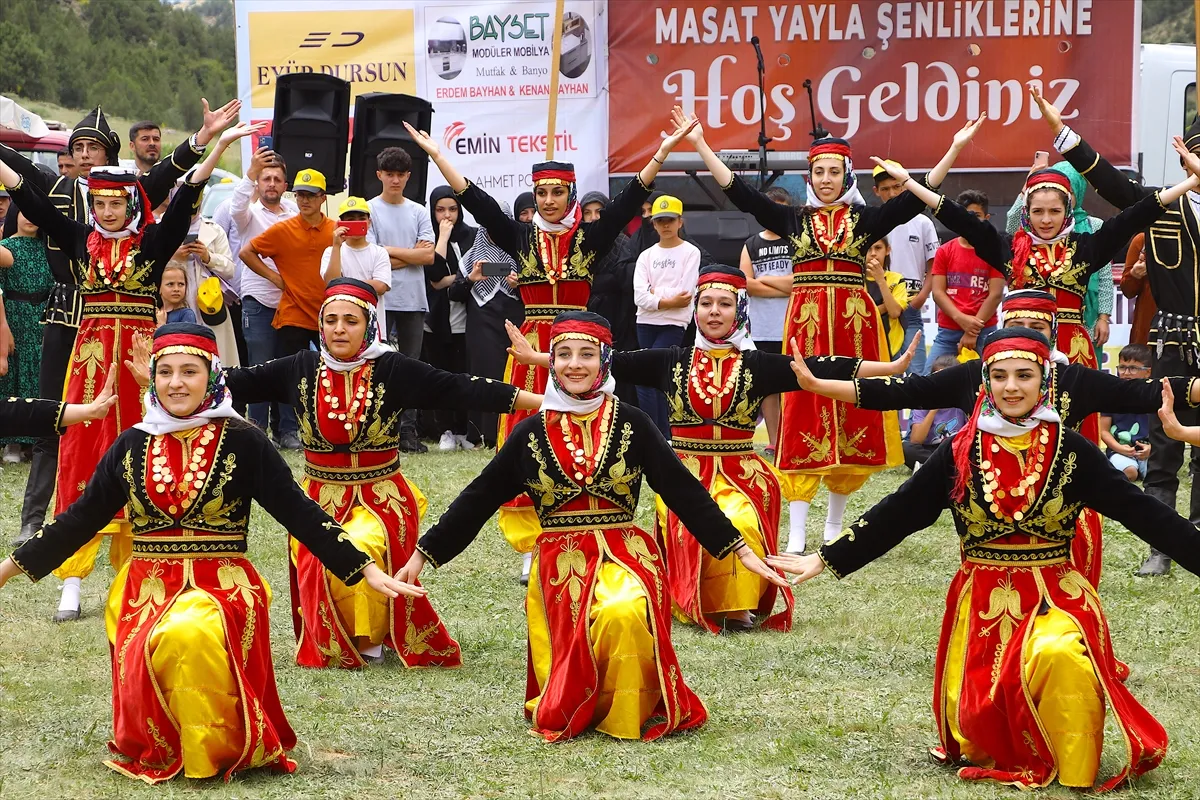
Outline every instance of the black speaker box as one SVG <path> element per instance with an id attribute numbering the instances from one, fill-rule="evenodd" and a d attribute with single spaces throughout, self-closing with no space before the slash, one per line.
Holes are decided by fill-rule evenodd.
<path id="1" fill-rule="evenodd" d="M 326 177 L 328 194 L 335 194 L 344 190 L 349 132 L 349 109 L 350 83 L 333 76 L 317 73 L 293 73 L 278 77 L 275 96 L 272 149 L 284 157 L 287 167 L 287 178 L 290 187 L 298 171 L 311 168 L 319 171 Z"/>
<path id="2" fill-rule="evenodd" d="M 404 193 L 405 197 L 424 204 L 426 198 L 429 163 L 429 157 L 412 139 L 402 124 L 406 121 L 418 130 L 430 131 L 433 109 L 429 102 L 421 98 L 407 95 L 376 92 L 358 95 L 355 105 L 353 136 L 351 145 L 350 194 L 369 199 L 381 194 L 381 184 L 376 175 L 376 158 L 387 147 L 402 147 L 412 157 L 412 171 Z"/>

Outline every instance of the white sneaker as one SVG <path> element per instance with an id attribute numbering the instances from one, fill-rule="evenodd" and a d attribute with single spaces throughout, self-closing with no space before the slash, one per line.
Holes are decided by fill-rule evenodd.
<path id="1" fill-rule="evenodd" d="M 457 449 L 458 443 L 454 435 L 451 431 L 445 431 L 440 438 L 439 445 L 439 450 L 444 451 L 453 451 Z"/>
<path id="2" fill-rule="evenodd" d="M 21 445 L 13 443 L 5 445 L 2 458 L 3 463 L 20 463 L 22 459 Z"/>
<path id="3" fill-rule="evenodd" d="M 463 450 L 474 450 L 476 446 L 467 439 L 467 435 L 463 434 L 464 435 L 455 435 L 455 439 L 459 448 Z"/>

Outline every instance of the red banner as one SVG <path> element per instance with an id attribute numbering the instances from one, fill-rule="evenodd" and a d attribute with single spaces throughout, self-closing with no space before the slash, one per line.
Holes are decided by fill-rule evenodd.
<path id="1" fill-rule="evenodd" d="M 1064 111 L 1064 118 L 1115 164 L 1133 164 L 1134 83 L 1139 70 L 1140 4 L 1133 0 L 932 0 L 900 2 L 834 0 L 802 3 L 673 0 L 609 2 L 610 171 L 630 174 L 646 164 L 667 125 L 673 103 L 699 116 L 713 149 L 757 149 L 760 101 L 752 36 L 759 37 L 764 58 L 767 130 L 774 151 L 807 151 L 812 127 L 804 81 L 811 78 L 817 118 L 831 134 L 852 139 L 861 170 L 871 155 L 887 156 L 919 170 L 934 165 L 964 122 L 986 112 L 989 120 L 957 163 L 957 167 L 985 169 L 1028 168 L 1035 149 L 1052 150 L 1049 131 L 1024 86 L 1038 80 L 1046 97 Z"/>

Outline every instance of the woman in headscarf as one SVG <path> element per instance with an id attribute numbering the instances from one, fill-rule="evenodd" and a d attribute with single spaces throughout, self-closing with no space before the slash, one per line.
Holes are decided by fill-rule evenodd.
<path id="1" fill-rule="evenodd" d="M 673 453 L 649 417 L 613 397 L 611 332 L 604 318 L 581 310 L 558 314 L 550 332 L 550 374 L 542 412 L 521 422 L 495 457 L 424 536 L 398 578 L 415 583 L 426 562 L 441 567 L 464 550 L 499 506 L 523 492 L 533 501 L 541 524 L 525 605 L 529 637 L 526 715 L 533 721 L 533 732 L 549 741 L 565 740 L 592 728 L 618 738 L 649 740 L 703 724 L 708 716 L 703 704 L 684 682 L 671 642 L 670 580 L 667 561 L 655 537 L 633 525 L 643 476 L 714 558 L 735 554 L 748 569 L 783 589 L 784 583 L 748 546 L 708 494 Z"/>
<path id="2" fill-rule="evenodd" d="M 613 353 L 613 378 L 656 388 L 666 394 L 670 415 L 672 447 L 688 471 L 700 481 L 757 556 L 776 554 L 781 507 L 779 482 L 767 463 L 754 450 L 752 442 L 760 407 L 765 396 L 799 390 L 789 356 L 758 351 L 750 337 L 745 277 L 739 269 L 717 264 L 702 267 L 696 286 L 694 313 L 696 329 L 694 345 Z M 719 559 L 704 551 L 697 539 L 689 535 L 683 520 L 658 499 L 656 535 L 666 545 L 670 590 L 679 615 L 713 633 L 750 631 L 757 617 L 767 629 L 790 630 L 792 597 L 730 555 Z M 901 374 L 911 360 L 911 354 L 894 362 L 862 362 L 842 358 L 835 369 L 829 359 L 809 358 L 811 369 L 832 378 Z M 508 326 L 513 356 L 522 363 L 548 364 L 549 355 L 534 352 L 516 327 Z M 775 612 L 778 595 L 783 594 L 783 608 Z"/>
<path id="3" fill-rule="evenodd" d="M 451 164 L 434 139 L 404 123 L 416 143 L 429 154 L 466 210 L 489 232 L 492 240 L 518 262 L 518 286 L 526 310 L 522 331 L 540 350 L 547 347 L 551 321 L 563 310 L 586 310 L 596 266 L 603 261 L 625 226 L 637 216 L 664 159 L 687 132 L 687 125 L 663 139 L 655 155 L 612 201 L 604 214 L 595 222 L 584 222 L 578 201 L 574 165 L 566 162 L 550 161 L 533 165 L 534 198 L 537 206 L 531 223 L 519 222 L 506 217 L 494 199 L 467 179 Z M 511 544 L 522 553 L 531 551 L 539 531 L 536 511 L 527 498 L 523 497 L 501 511 L 500 527 Z M 543 392 L 548 379 L 545 370 L 508 363 L 505 379 L 528 392 Z M 512 414 L 502 419 L 498 441 L 502 443 L 526 414 Z"/>
<path id="4" fill-rule="evenodd" d="M 782 341 L 796 340 L 804 356 L 846 356 L 868 360 L 887 360 L 889 351 L 880 315 L 865 286 L 865 261 L 870 245 L 921 211 L 920 200 L 905 192 L 878 207 L 867 206 L 857 188 L 849 141 L 828 137 L 815 141 L 807 152 L 810 168 L 806 206 L 798 207 L 779 204 L 735 175 L 706 144 L 701 127 L 697 124 L 688 135 L 714 178 L 737 208 L 753 215 L 763 227 L 795 242 L 792 276 L 766 276 L 761 282 L 791 293 Z M 904 463 L 897 415 L 861 410 L 811 394 L 791 394 L 782 398 L 776 458 L 782 489 L 791 509 L 787 552 L 803 552 L 806 546 L 806 526 L 810 505 L 823 482 L 830 492 L 823 536 L 827 542 L 840 533 L 848 496 L 859 489 L 874 471 Z M 955 136 L 951 148 L 926 178 L 930 186 L 939 186 L 957 156 L 974 135 L 984 118 L 964 126 Z M 677 106 L 673 114 L 679 126 L 689 120 Z"/>
<path id="5" fill-rule="evenodd" d="M 113 759 L 105 763 L 119 773 L 152 784 L 175 777 L 205 778 L 257 767 L 292 773 L 297 765 L 286 754 L 297 742 L 282 709 L 273 672 L 269 637 L 271 589 L 246 556 L 252 498 L 346 583 L 366 582 L 387 596 L 422 596 L 425 590 L 397 582 L 348 541 L 344 531 L 297 487 L 289 468 L 264 435 L 236 415 L 223 378 L 215 337 L 208 327 L 173 323 L 156 330 L 150 362 L 153 383 L 147 394 L 145 418 L 123 433 L 101 459 L 82 496 L 0 566 L 0 586 L 19 571 L 38 581 L 87 542 L 125 505 L 134 531 L 131 559 L 119 570 L 110 592 L 106 616 L 113 681 Z"/>
<path id="6" fill-rule="evenodd" d="M 936 218 L 970 243 L 979 257 L 1007 276 L 1010 287 L 1052 290 L 1057 304 L 1056 315 L 1057 349 L 1067 354 L 1068 359 L 1093 367 L 1097 365 L 1094 351 L 1079 314 L 1089 277 L 1105 265 L 1133 235 L 1164 215 L 1166 206 L 1200 183 L 1194 175 L 1173 187 L 1161 189 L 1103 223 L 1095 233 L 1076 233 L 1073 212 L 1073 195 L 1068 178 L 1060 172 L 1048 169 L 1033 172 L 1027 179 L 1024 189 L 1026 200 L 1021 229 L 1010 237 L 967 212 L 961 205 L 912 180 L 901 166 L 884 163 L 884 168 L 933 209 Z M 1102 564 L 1101 527 L 1098 516 L 1087 514 L 1075 544 L 1075 565 L 1094 587 L 1099 583 Z M 1173 146 L 1190 164 L 1200 171 L 1200 157 L 1189 152 L 1178 136 Z M 1098 432 L 1085 421 L 1080 432 L 1093 441 L 1098 440 Z"/>
<path id="7" fill-rule="evenodd" d="M 476 230 L 462 219 L 461 210 L 452 190 L 446 185 L 432 190 L 429 201 L 431 221 L 437 237 L 433 264 L 426 267 L 428 309 L 425 320 L 426 335 L 423 339 L 423 360 L 440 369 L 457 373 L 466 372 L 468 367 L 466 337 L 467 313 L 464 301 L 451 296 L 450 289 L 458 278 L 464 256 L 475 242 Z M 437 431 L 441 438 L 439 450 L 472 449 L 474 445 L 468 442 L 469 423 L 467 410 L 436 409 L 433 413 Z"/>
<path id="8" fill-rule="evenodd" d="M 401 474 L 399 456 L 399 417 L 404 408 L 476 408 L 500 412 L 539 408 L 542 396 L 521 391 L 508 384 L 447 372 L 399 354 L 381 341 L 376 294 L 368 283 L 343 277 L 330 281 L 320 313 L 320 352 L 308 350 L 255 367 L 226 370 L 232 396 L 248 403 L 272 401 L 291 405 L 296 411 L 304 454 L 304 491 L 345 528 L 348 539 L 391 575 L 412 555 L 425 505 L 424 496 Z M 407 667 L 461 665 L 460 648 L 425 597 L 407 597 L 390 600 L 369 587 L 349 587 L 334 573 L 325 570 L 303 542 L 292 539 L 293 620 L 298 640 L 296 660 L 300 666 L 353 668 L 383 661 L 383 646 L 393 649 Z"/>
<path id="9" fill-rule="evenodd" d="M 235 141 L 263 127 L 242 123 L 224 132 L 214 150 L 184 180 L 161 222 L 156 224 L 138 172 L 117 167 L 94 167 L 87 181 L 92 224 L 77 223 L 58 210 L 38 187 L 21 180 L 9 166 L 0 163 L 0 183 L 5 184 L 23 215 L 69 253 L 83 303 L 82 319 L 71 354 L 63 398 L 69 402 L 90 402 L 103 382 L 102 372 L 121 362 L 130 350 L 135 334 L 150 335 L 155 327 L 155 299 L 163 269 L 185 238 L 206 182 L 222 153 Z M 118 402 L 114 413 L 96 424 L 71 428 L 62 438 L 57 465 L 55 513 L 61 514 L 81 495 L 96 468 L 98 460 L 121 433 L 142 418 L 141 398 L 137 385 L 129 374 L 117 377 Z M 116 569 L 128 558 L 130 527 L 119 510 L 111 525 L 102 526 L 95 539 L 62 564 L 54 574 L 65 582 L 55 621 L 64 622 L 80 618 L 80 581 L 92 572 L 103 534 L 111 534 L 110 561 Z"/>
<path id="10" fill-rule="evenodd" d="M 1085 438 L 1063 426 L 1049 399 L 1051 367 L 1049 342 L 1034 330 L 1013 327 L 992 333 L 983 350 L 984 383 L 966 427 L 945 444 L 905 483 L 815 555 L 773 557 L 769 562 L 808 581 L 826 568 L 841 579 L 887 553 L 909 535 L 933 525 L 944 508 L 951 510 L 963 561 L 949 588 L 937 654 L 934 682 L 934 709 L 941 745 L 933 752 L 937 761 L 958 767 L 958 777 L 1037 788 L 1057 780 L 1068 787 L 1093 788 L 1099 774 L 1107 705 L 1122 736 L 1126 763 L 1098 787 L 1103 792 L 1156 767 L 1166 755 L 1167 733 L 1119 680 L 1109 628 L 1095 589 L 1069 562 L 1075 519 L 1084 507 L 1117 519 L 1133 533 L 1176 558 L 1189 571 L 1200 571 L 1200 533 L 1186 520 L 1133 485 Z"/>

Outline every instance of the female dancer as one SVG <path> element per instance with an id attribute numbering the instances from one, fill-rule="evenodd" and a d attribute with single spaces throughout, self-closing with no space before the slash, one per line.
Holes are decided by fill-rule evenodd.
<path id="1" fill-rule="evenodd" d="M 797 208 L 778 204 L 737 177 L 708 146 L 698 124 L 687 135 L 720 187 L 740 210 L 752 214 L 767 229 L 788 237 L 795 245 L 792 276 L 762 278 L 762 282 L 790 292 L 790 305 L 785 319 L 784 342 L 796 339 L 804 356 L 841 355 L 870 360 L 887 360 L 888 349 L 879 315 L 865 287 L 865 257 L 871 244 L 920 212 L 920 199 L 906 192 L 878 207 L 866 207 L 856 186 L 849 142 L 831 137 L 815 141 L 809 151 L 810 172 L 807 207 Z M 827 542 L 839 533 L 848 496 L 863 485 L 871 473 L 904 461 L 896 414 L 863 411 L 810 394 L 791 394 L 783 397 L 776 463 L 784 496 L 790 501 L 791 521 L 787 552 L 803 552 L 806 540 L 805 530 L 809 506 L 823 481 L 831 492 L 824 532 Z M 983 117 L 958 131 L 950 149 L 928 176 L 930 186 L 939 186 L 953 162 L 984 121 Z M 678 106 L 673 114 L 681 129 L 686 120 Z"/>
<path id="2" fill-rule="evenodd" d="M 1007 276 L 1013 288 L 1053 288 L 1056 301 L 1057 350 L 1067 353 L 1069 359 L 1094 368 L 1098 363 L 1080 311 L 1090 275 L 1109 262 L 1116 251 L 1138 232 L 1165 214 L 1165 207 L 1200 184 L 1195 175 L 1176 185 L 1147 196 L 1102 224 L 1094 234 L 1076 232 L 1072 212 L 1073 195 L 1068 177 L 1050 168 L 1032 173 L 1025 183 L 1026 204 L 1021 229 L 1011 238 L 966 211 L 962 206 L 911 180 L 902 167 L 877 160 L 893 177 L 903 182 L 912 193 L 926 202 L 940 222 L 969 241 L 979 257 Z M 1101 524 L 1098 516 L 1087 513 L 1075 544 L 1076 565 L 1093 586 L 1098 586 L 1102 564 Z M 1200 172 L 1200 158 L 1187 150 L 1179 136 L 1175 138 L 1174 147 L 1190 166 Z M 1094 442 L 1098 440 L 1098 431 L 1085 420 L 1081 432 Z"/>
<path id="3" fill-rule="evenodd" d="M 496 200 L 463 177 L 444 155 L 434 139 L 404 123 L 418 145 L 429 154 L 464 207 L 485 228 L 493 242 L 512 256 L 518 264 L 518 288 L 526 311 L 522 331 L 539 350 L 547 350 L 551 321 L 562 311 L 587 309 L 594 264 L 601 263 L 624 227 L 638 215 L 663 161 L 694 123 L 682 126 L 662 142 L 656 154 L 625 188 L 614 197 L 598 221 L 584 223 L 577 199 L 574 167 L 571 163 L 552 161 L 533 165 L 535 210 L 532 222 L 515 221 L 504 214 Z M 539 532 L 536 510 L 524 495 L 500 511 L 500 528 L 514 548 L 523 553 L 531 552 Z M 504 379 L 528 392 L 544 392 L 548 373 L 509 361 Z M 497 444 L 501 444 L 526 414 L 510 414 L 502 420 Z"/>
<path id="4" fill-rule="evenodd" d="M 64 397 L 69 402 L 91 403 L 100 384 L 99 373 L 121 363 L 136 333 L 151 334 L 155 327 L 155 299 L 163 268 L 185 238 L 205 184 L 222 153 L 233 142 L 262 128 L 242 123 L 224 132 L 209 156 L 184 179 L 160 224 L 155 222 L 137 172 L 115 167 L 94 167 L 87 181 L 93 224 L 83 225 L 63 215 L 37 186 L 22 181 L 10 167 L 0 163 L 0 183 L 5 184 L 23 215 L 69 253 L 84 302 L 82 318 L 71 355 Z M 96 424 L 74 427 L 62 437 L 57 467 L 56 514 L 62 513 L 84 491 L 100 457 L 122 432 L 142 418 L 141 393 L 131 376 L 118 377 L 116 412 Z M 61 565 L 54 574 L 65 581 L 55 622 L 80 619 L 80 582 L 92 571 L 103 533 L 113 534 L 109 558 L 116 569 L 128 558 L 130 525 L 120 514 L 111 525 L 103 527 L 94 540 Z"/>
<path id="5" fill-rule="evenodd" d="M 961 779 L 1006 782 L 1027 789 L 1048 785 L 1056 777 L 1064 786 L 1092 788 L 1099 772 L 1106 700 L 1123 735 L 1128 762 L 1099 788 L 1103 791 L 1156 767 L 1166 754 L 1167 733 L 1118 679 L 1108 627 L 1096 591 L 1069 561 L 1075 518 L 1086 507 L 1118 520 L 1132 532 L 1176 558 L 1190 571 L 1200 570 L 1200 536 L 1189 522 L 1133 485 L 1085 438 L 1063 426 L 1049 401 L 1050 350 L 1048 341 L 1030 329 L 1010 328 L 993 333 L 983 350 L 984 384 L 967 425 L 950 443 L 944 443 L 900 489 L 886 498 L 815 555 L 772 557 L 768 562 L 808 580 L 827 568 L 841 579 L 889 551 L 910 534 L 932 525 L 945 507 L 951 509 L 963 558 L 949 591 L 937 655 L 933 704 L 942 746 L 934 754 L 944 762 L 958 765 Z"/>
<path id="6" fill-rule="evenodd" d="M 441 567 L 468 546 L 497 507 L 525 491 L 535 503 L 543 532 L 538 538 L 526 602 L 529 637 L 529 660 L 526 709 L 535 733 L 551 741 L 572 737 L 591 727 L 614 737 L 650 739 L 702 724 L 708 716 L 702 703 L 684 682 L 672 647 L 668 564 L 656 538 L 633 526 L 643 475 L 708 551 L 719 559 L 734 552 L 748 570 L 782 588 L 785 582 L 762 562 L 666 444 L 651 420 L 641 410 L 627 407 L 613 396 L 611 331 L 602 316 L 578 311 L 559 314 L 550 331 L 551 379 L 541 414 L 523 420 L 487 467 L 460 495 L 422 541 L 398 578 L 415 583 L 426 561 Z"/>
<path id="7" fill-rule="evenodd" d="M 687 469 L 702 483 L 747 544 L 760 557 L 776 553 L 781 506 L 779 484 L 774 472 L 751 446 L 759 411 L 765 397 L 799 389 L 787 356 L 757 351 L 750 339 L 745 274 L 724 264 L 701 267 L 695 294 L 695 345 L 613 353 L 613 379 L 657 388 L 667 396 L 672 430 L 671 445 Z M 666 545 L 670 591 L 677 610 L 685 619 L 714 633 L 750 630 L 757 615 L 768 629 L 790 630 L 792 599 L 789 591 L 783 590 L 784 608 L 774 614 L 778 587 L 746 568 L 731 555 L 719 560 L 708 554 L 688 532 L 681 518 L 661 502 L 657 503 L 657 535 Z M 808 358 L 809 369 L 831 377 L 849 378 L 855 375 L 894 375 L 902 373 L 911 360 L 911 347 L 907 357 L 893 362 L 861 362 L 851 359 Z M 515 326 L 510 325 L 511 352 L 518 362 L 548 365 L 549 355 L 536 353 Z"/>
<path id="8" fill-rule="evenodd" d="M 366 582 L 387 595 L 422 596 L 425 590 L 395 581 L 348 541 L 345 532 L 300 491 L 284 461 L 261 433 L 237 416 L 224 385 L 214 333 L 204 326 L 172 323 L 155 332 L 151 365 L 154 377 L 144 420 L 122 434 L 104 455 L 81 498 L 0 565 L 0 586 L 20 571 L 37 581 L 83 545 L 127 503 L 134 531 L 132 557 L 118 574 L 109 596 L 107 619 L 112 656 L 114 728 L 111 769 L 154 785 L 180 773 L 199 779 L 258 766 L 292 773 L 296 765 L 285 753 L 297 742 L 282 710 L 273 674 L 269 637 L 270 589 L 246 556 L 250 501 L 256 500 L 346 583 Z"/>
<path id="9" fill-rule="evenodd" d="M 471 408 L 501 412 L 538 408 L 542 398 L 507 384 L 439 370 L 395 352 L 380 341 L 376 293 L 367 283 L 342 277 L 329 283 L 321 311 L 320 352 L 306 351 L 252 368 L 226 370 L 226 379 L 235 398 L 248 403 L 274 401 L 295 407 L 305 459 L 304 490 L 344 527 L 351 542 L 374 558 L 382 570 L 392 575 L 413 553 L 425 500 L 400 472 L 398 416 L 407 407 L 452 409 Z M 395 650 L 405 666 L 460 666 L 460 649 L 426 598 L 408 596 L 390 601 L 368 586 L 347 587 L 337 574 L 326 571 L 302 541 L 292 541 L 293 619 L 298 641 L 296 663 L 311 667 L 358 667 L 383 660 L 383 645 Z"/>

